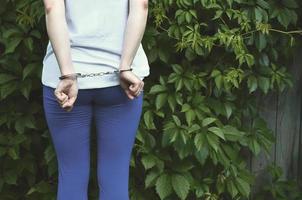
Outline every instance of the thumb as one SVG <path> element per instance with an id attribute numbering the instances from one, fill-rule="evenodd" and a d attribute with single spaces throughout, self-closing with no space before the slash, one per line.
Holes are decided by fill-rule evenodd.
<path id="1" fill-rule="evenodd" d="M 129 90 L 131 90 L 133 92 L 137 90 L 139 86 L 139 84 L 132 84 L 129 86 Z"/>

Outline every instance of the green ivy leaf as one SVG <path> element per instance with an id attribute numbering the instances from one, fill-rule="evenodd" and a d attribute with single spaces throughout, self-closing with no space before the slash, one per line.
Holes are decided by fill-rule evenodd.
<path id="1" fill-rule="evenodd" d="M 194 138 L 194 142 L 195 146 L 196 147 L 198 151 L 200 151 L 204 145 L 205 141 L 205 135 L 202 133 L 197 133 Z"/>
<path id="2" fill-rule="evenodd" d="M 267 94 L 270 87 L 270 82 L 269 78 L 261 76 L 259 77 L 258 78 L 258 85 L 265 94 Z"/>
<path id="3" fill-rule="evenodd" d="M 12 184 L 15 185 L 17 184 L 17 177 L 18 173 L 13 169 L 9 169 L 8 171 L 7 169 L 3 175 L 3 179 L 4 177 L 5 182 L 12 185 Z"/>
<path id="4" fill-rule="evenodd" d="M 32 81 L 28 79 L 22 82 L 24 83 L 22 84 L 20 90 L 24 97 L 28 100 L 29 100 L 29 96 L 32 88 Z"/>
<path id="5" fill-rule="evenodd" d="M 167 91 L 167 88 L 165 86 L 157 84 L 157 85 L 152 86 L 149 92 L 149 94 L 153 94 L 165 92 Z"/>
<path id="6" fill-rule="evenodd" d="M 173 190 L 171 182 L 171 177 L 167 174 L 163 174 L 157 179 L 156 184 L 156 188 L 155 186 L 156 191 L 160 198 L 162 200 L 169 196 L 171 193 L 172 195 Z"/>
<path id="7" fill-rule="evenodd" d="M 151 168 L 156 165 L 157 159 L 157 157 L 153 156 L 155 155 L 149 154 L 147 155 L 142 156 L 142 159 L 141 159 L 143 166 L 144 164 L 145 170 L 147 170 Z"/>
<path id="8" fill-rule="evenodd" d="M 232 198 L 234 198 L 238 193 L 238 191 L 233 181 L 231 180 L 229 180 L 226 185 L 227 187 L 228 192 L 230 193 Z"/>
<path id="9" fill-rule="evenodd" d="M 144 120 L 145 124 L 148 129 L 156 129 L 154 122 L 153 112 L 151 110 L 147 110 L 144 114 L 143 117 L 144 115 Z"/>
<path id="10" fill-rule="evenodd" d="M 186 178 L 186 177 L 180 174 L 173 174 L 171 177 L 172 185 L 174 190 L 178 196 L 181 200 L 185 200 L 189 192 L 190 187 L 190 183 L 189 182 Z"/>
<path id="11" fill-rule="evenodd" d="M 249 146 L 252 151 L 254 154 L 254 155 L 258 155 L 260 152 L 260 148 L 261 148 L 259 144 L 255 138 L 251 138 L 249 141 Z"/>
<path id="12" fill-rule="evenodd" d="M 10 147 L 8 150 L 8 154 L 13 160 L 17 160 L 19 157 L 19 153 L 17 149 L 17 147 Z"/>
<path id="13" fill-rule="evenodd" d="M 18 37 L 16 38 L 10 39 L 7 41 L 6 48 L 4 54 L 8 54 L 14 52 L 15 50 L 22 40 L 23 39 Z"/>
<path id="14" fill-rule="evenodd" d="M 55 158 L 56 154 L 55 156 L 55 150 L 54 150 L 52 145 L 48 145 L 45 150 L 44 153 L 44 157 L 46 161 L 46 163 L 50 163 L 51 160 Z"/>
<path id="15" fill-rule="evenodd" d="M 246 197 L 248 197 L 250 193 L 250 186 L 248 182 L 247 182 L 243 179 L 239 177 L 236 177 L 235 180 L 236 186 L 239 192 L 245 196 Z"/>
<path id="16" fill-rule="evenodd" d="M 203 119 L 202 124 L 203 128 L 204 127 L 216 121 L 218 119 L 215 118 L 210 117 Z"/>
<path id="17" fill-rule="evenodd" d="M 17 78 L 17 77 L 10 74 L 7 74 L 3 73 L 1 74 L 0 75 L 0 84 L 3 84 L 8 82 Z"/>
<path id="18" fill-rule="evenodd" d="M 219 141 L 217 136 L 212 134 L 206 134 L 206 137 L 208 142 L 213 149 L 217 152 L 218 150 Z"/>
<path id="19" fill-rule="evenodd" d="M 257 78 L 255 76 L 251 75 L 252 76 L 249 76 L 247 83 L 248 84 L 249 92 L 250 93 L 254 92 L 257 88 L 258 86 Z"/>
<path id="20" fill-rule="evenodd" d="M 169 95 L 165 93 L 161 93 L 156 96 L 155 105 L 157 110 L 158 110 L 164 106 L 167 101 L 167 96 Z"/>
<path id="21" fill-rule="evenodd" d="M 221 129 L 218 127 L 209 127 L 208 130 L 209 131 L 213 133 L 219 137 L 224 140 L 226 140 L 224 136 L 224 134 L 222 130 L 223 129 Z"/>
<path id="22" fill-rule="evenodd" d="M 157 178 L 159 175 L 158 173 L 154 171 L 150 171 L 147 175 L 145 179 L 145 189 L 148 188 L 149 188 L 154 185 L 155 185 Z"/>
<path id="23" fill-rule="evenodd" d="M 224 106 L 226 113 L 226 117 L 229 119 L 232 113 L 233 109 L 231 104 L 227 102 L 223 104 L 225 105 Z"/>

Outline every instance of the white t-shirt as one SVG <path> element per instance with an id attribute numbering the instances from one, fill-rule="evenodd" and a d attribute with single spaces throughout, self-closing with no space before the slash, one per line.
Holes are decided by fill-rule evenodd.
<path id="1" fill-rule="evenodd" d="M 119 69 L 119 65 L 120 61 L 124 36 L 128 14 L 128 0 L 65 0 L 65 7 L 66 19 L 68 27 L 71 47 L 71 55 L 74 68 L 77 73 L 92 73 L 112 71 Z M 55 88 L 59 82 L 60 70 L 56 57 L 53 51 L 51 44 L 49 40 L 44 60 L 43 58 L 42 84 Z M 78 78 L 78 89 L 110 87 L 109 86 L 119 85 L 118 73 L 92 77 Z M 145 52 L 141 43 L 132 63 L 133 73 L 142 79 L 150 74 L 150 69 Z"/>

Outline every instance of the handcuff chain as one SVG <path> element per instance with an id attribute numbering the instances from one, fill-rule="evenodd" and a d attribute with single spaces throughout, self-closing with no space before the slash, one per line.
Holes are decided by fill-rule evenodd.
<path id="1" fill-rule="evenodd" d="M 110 71 L 106 72 L 91 73 L 84 74 L 80 73 L 76 73 L 78 74 L 77 77 L 79 78 L 92 77 L 96 76 L 100 76 L 108 74 L 112 74 L 117 73 L 120 71 L 116 70 L 114 71 L 108 72 Z"/>
<path id="2" fill-rule="evenodd" d="M 90 73 L 86 74 L 78 73 L 69 74 L 60 76 L 59 79 L 62 80 L 66 78 L 76 79 L 78 77 L 82 78 L 86 77 L 101 76 L 107 74 L 120 73 L 126 71 L 132 71 L 133 69 L 134 68 L 130 68 L 128 69 L 120 69 L 112 71 L 95 73 Z"/>

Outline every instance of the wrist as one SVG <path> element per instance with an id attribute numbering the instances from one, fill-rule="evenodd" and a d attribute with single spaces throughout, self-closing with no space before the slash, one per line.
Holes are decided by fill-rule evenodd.
<path id="1" fill-rule="evenodd" d="M 61 79 L 60 81 L 71 82 L 77 82 L 77 78 L 63 78 L 65 79 Z"/>
<path id="2" fill-rule="evenodd" d="M 132 71 L 133 69 L 134 68 L 130 68 L 126 69 L 119 69 L 119 73 L 127 72 L 128 71 Z"/>
<path id="3" fill-rule="evenodd" d="M 77 80 L 77 78 L 79 74 L 80 73 L 68 73 L 70 74 L 65 74 L 60 76 L 59 79 L 62 80 L 68 79 L 69 80 Z"/>

